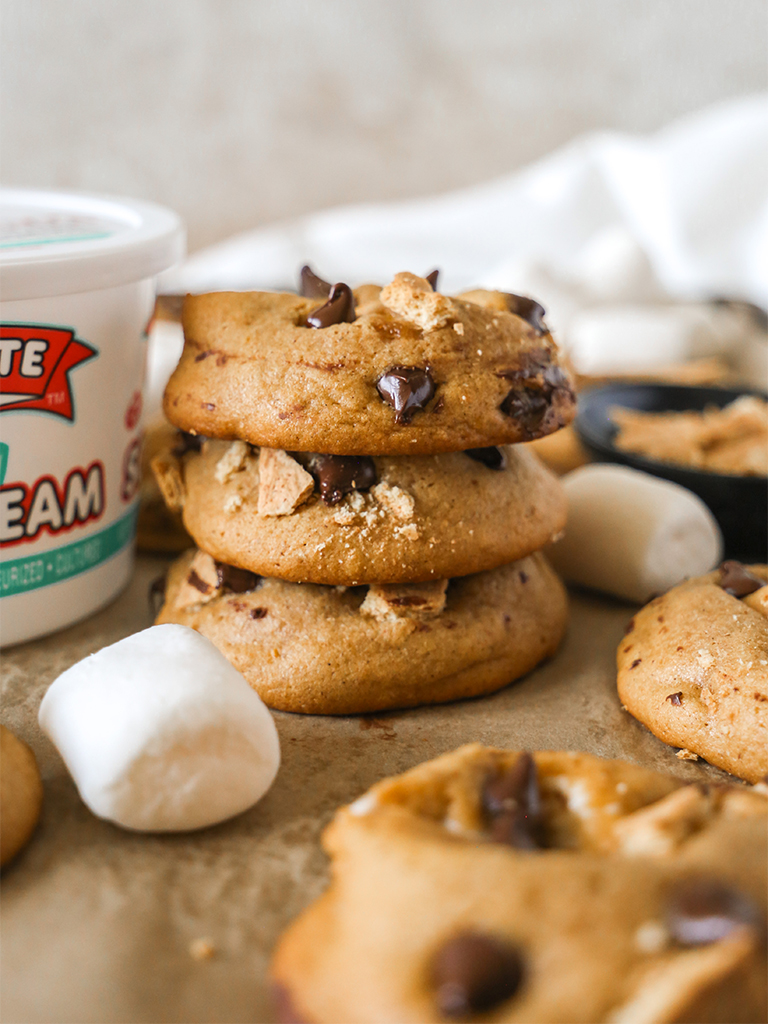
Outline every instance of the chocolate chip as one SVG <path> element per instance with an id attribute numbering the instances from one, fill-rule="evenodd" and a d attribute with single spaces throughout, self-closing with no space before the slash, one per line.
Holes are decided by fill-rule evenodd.
<path id="1" fill-rule="evenodd" d="M 671 704 L 675 706 L 682 706 L 682 699 L 683 695 L 682 691 L 679 691 L 668 695 L 665 699 Z"/>
<path id="2" fill-rule="evenodd" d="M 164 603 L 167 583 L 167 573 L 163 573 L 154 579 L 150 584 L 148 592 L 148 600 L 151 612 L 156 617 Z"/>
<path id="3" fill-rule="evenodd" d="M 634 669 L 641 664 L 642 659 L 641 658 L 637 658 L 630 664 L 630 669 Z"/>
<path id="4" fill-rule="evenodd" d="M 749 927 L 757 931 L 764 942 L 766 927 L 765 919 L 756 903 L 745 894 L 714 879 L 696 878 L 680 881 L 668 899 L 666 913 L 666 922 L 669 932 L 678 943 L 684 946 L 695 946 L 706 945 L 722 940 L 739 928 Z"/>
<path id="5" fill-rule="evenodd" d="M 505 941 L 475 931 L 465 931 L 444 943 L 435 953 L 430 964 L 430 977 L 439 1011 L 445 1016 L 454 1019 L 488 1011 L 514 996 L 523 980 L 524 964 L 520 951 Z"/>
<path id="6" fill-rule="evenodd" d="M 332 285 L 316 275 L 308 265 L 301 267 L 300 274 L 299 292 L 303 297 L 312 298 L 320 298 L 327 299 L 331 293 Z"/>
<path id="7" fill-rule="evenodd" d="M 511 390 L 501 404 L 500 409 L 504 414 L 519 421 L 525 435 L 532 438 L 541 429 L 544 418 L 551 404 L 543 391 L 522 387 Z"/>
<path id="8" fill-rule="evenodd" d="M 244 593 L 255 589 L 261 579 L 259 575 L 253 572 L 218 561 L 215 562 L 219 587 L 235 593 Z"/>
<path id="9" fill-rule="evenodd" d="M 496 447 L 485 447 L 465 450 L 464 454 L 470 458 L 481 463 L 489 469 L 500 470 L 505 468 L 506 462 L 504 454 L 500 448 Z"/>
<path id="10" fill-rule="evenodd" d="M 733 560 L 729 560 L 722 563 L 720 567 L 720 579 L 719 584 L 726 592 L 737 598 L 747 596 L 766 585 L 766 582 L 749 571 L 743 563 Z"/>
<path id="11" fill-rule="evenodd" d="M 439 269 L 435 269 L 428 273 L 425 278 L 431 286 L 433 291 L 437 291 L 437 287 L 440 270 Z"/>
<path id="12" fill-rule="evenodd" d="M 343 323 L 352 323 L 355 319 L 354 295 L 348 285 L 342 283 L 338 283 L 333 285 L 327 300 L 324 304 L 313 311 L 306 319 L 306 325 L 311 328 L 320 329 Z"/>
<path id="13" fill-rule="evenodd" d="M 435 393 L 435 384 L 428 368 L 394 366 L 381 375 L 376 382 L 377 390 L 382 399 L 394 409 L 396 423 L 409 424 L 416 411 L 425 407 Z"/>
<path id="14" fill-rule="evenodd" d="M 259 620 L 264 618 L 268 613 L 268 609 L 261 607 L 257 607 L 250 610 L 250 617 L 255 620 Z"/>
<path id="15" fill-rule="evenodd" d="M 487 816 L 491 840 L 521 849 L 539 849 L 543 847 L 543 820 L 536 765 L 532 755 L 526 752 L 521 755 L 512 767 L 494 774 L 486 781 L 482 796 L 483 806 Z"/>
<path id="16" fill-rule="evenodd" d="M 179 430 L 177 442 L 172 451 L 173 455 L 180 458 L 189 451 L 193 451 L 197 452 L 201 451 L 202 446 L 206 439 L 203 435 L 187 433 Z"/>
<path id="17" fill-rule="evenodd" d="M 509 293 L 504 293 L 507 306 L 510 312 L 524 320 L 531 325 L 539 336 L 549 332 L 544 322 L 545 309 L 533 299 Z"/>
<path id="18" fill-rule="evenodd" d="M 368 457 L 324 455 L 312 453 L 306 460 L 306 468 L 318 483 L 322 501 L 329 505 L 337 504 L 346 494 L 355 490 L 366 491 L 378 481 L 375 464 L 372 458 Z"/>

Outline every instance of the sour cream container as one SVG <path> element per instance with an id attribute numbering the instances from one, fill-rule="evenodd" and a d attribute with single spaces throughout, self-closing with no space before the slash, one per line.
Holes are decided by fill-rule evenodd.
<path id="1" fill-rule="evenodd" d="M 126 585 L 131 572 L 140 478 L 141 412 L 148 323 L 153 308 L 156 275 L 184 257 L 185 238 L 181 221 L 173 212 L 150 203 L 115 198 L 3 188 L 0 192 L 0 642 L 7 645 L 33 639 L 82 619 L 111 600 Z"/>

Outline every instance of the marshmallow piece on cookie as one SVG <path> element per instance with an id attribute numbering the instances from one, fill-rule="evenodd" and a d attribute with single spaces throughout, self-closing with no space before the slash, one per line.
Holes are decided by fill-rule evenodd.
<path id="1" fill-rule="evenodd" d="M 186 626 L 166 624 L 152 627 L 114 644 L 72 666 L 54 681 L 44 696 L 39 713 L 39 724 L 60 752 L 86 805 L 98 816 L 130 829 L 154 832 L 191 830 L 215 824 L 242 812 L 257 802 L 271 786 L 280 762 L 279 740 L 273 718 L 254 690 L 208 639 Z"/>
<path id="2" fill-rule="evenodd" d="M 579 468 L 562 478 L 568 502 L 568 519 L 564 538 L 550 548 L 549 555 L 556 571 L 569 582 L 596 589 L 633 602 L 643 603 L 689 577 L 704 574 L 720 561 L 722 554 L 722 538 L 718 525 L 706 505 L 695 495 L 681 486 L 626 467 L 607 464 L 595 464 Z"/>

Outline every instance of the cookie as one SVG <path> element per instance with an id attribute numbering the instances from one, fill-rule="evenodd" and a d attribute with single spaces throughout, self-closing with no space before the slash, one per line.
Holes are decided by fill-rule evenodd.
<path id="1" fill-rule="evenodd" d="M 682 583 L 644 607 L 631 621 L 617 654 L 619 695 L 626 708 L 659 738 L 744 779 L 757 783 L 768 771 L 768 565 L 746 566 L 726 561 L 720 569 Z"/>
<path id="2" fill-rule="evenodd" d="M 178 432 L 163 416 L 147 424 L 142 447 L 140 499 L 136 540 L 138 550 L 151 553 L 178 554 L 190 546 L 191 538 L 185 530 L 180 513 L 168 507 L 149 463 L 161 452 L 166 452 L 177 442 Z"/>
<path id="3" fill-rule="evenodd" d="M 172 508 L 181 506 L 185 526 L 199 546 L 219 560 L 286 580 L 340 585 L 411 582 L 476 573 L 513 561 L 543 547 L 565 527 L 565 496 L 558 481 L 529 451 L 513 446 L 431 456 L 385 456 L 367 457 L 313 456 L 251 447 L 245 443 L 210 440 L 190 446 L 177 438 L 175 445 L 156 458 L 154 465 Z"/>
<path id="4" fill-rule="evenodd" d="M 166 388 L 164 406 L 168 418 L 182 430 L 220 439 L 238 439 L 269 448 L 348 455 L 430 454 L 525 441 L 549 434 L 574 418 L 575 402 L 571 379 L 561 365 L 559 352 L 541 317 L 542 308 L 530 300 L 498 293 L 473 293 L 474 299 L 451 298 L 433 291 L 429 281 L 408 273 L 398 275 L 386 289 L 366 285 L 353 292 L 338 284 L 329 300 L 276 293 L 219 293 L 186 297 L 183 313 L 185 340 L 183 355 Z"/>
<path id="5" fill-rule="evenodd" d="M 277 947 L 272 970 L 283 1020 L 311 1022 L 449 1021 L 582 1022 L 763 1021 L 766 1016 L 766 849 L 768 798 L 743 787 L 687 786 L 645 769 L 584 754 L 492 750 L 475 743 L 381 783 L 339 813 L 324 834 L 324 845 L 332 860 L 331 888 L 288 929 Z"/>
<path id="6" fill-rule="evenodd" d="M 0 817 L 2 824 L 0 835 L 0 867 L 9 862 L 28 842 L 37 823 L 42 805 L 43 790 L 40 775 L 34 755 L 29 747 L 4 726 L 0 725 Z"/>
<path id="7" fill-rule="evenodd" d="M 397 586 L 330 587 L 268 579 L 215 563 L 209 554 L 187 552 L 171 568 L 158 623 L 173 622 L 192 627 L 213 641 L 269 706 L 280 710 L 324 714 L 351 714 L 449 701 L 494 692 L 528 672 L 557 649 L 567 622 L 567 598 L 563 587 L 540 553 L 488 572 L 455 579 Z"/>

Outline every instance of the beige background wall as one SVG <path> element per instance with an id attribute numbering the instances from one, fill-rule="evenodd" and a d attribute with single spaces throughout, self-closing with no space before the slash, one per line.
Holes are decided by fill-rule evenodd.
<path id="1" fill-rule="evenodd" d="M 726 97 L 767 88 L 768 3 L 759 0 L 292 0 L 2 0 L 1 142 L 3 184 L 81 188 L 150 198 L 176 208 L 188 222 L 192 250 L 245 228 L 346 201 L 406 197 L 441 191 L 499 175 L 542 155 L 585 130 L 608 128 L 648 132 L 681 114 Z"/>

